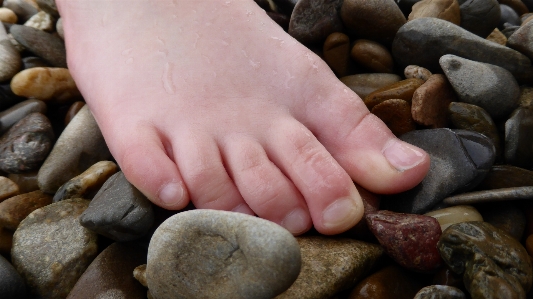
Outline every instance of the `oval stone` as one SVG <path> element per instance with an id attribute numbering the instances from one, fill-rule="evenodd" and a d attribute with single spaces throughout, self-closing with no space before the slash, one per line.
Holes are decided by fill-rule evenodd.
<path id="1" fill-rule="evenodd" d="M 477 189 L 479 190 L 498 189 L 503 188 L 518 187 L 533 186 L 533 171 L 528 170 L 521 168 L 509 165 L 494 165 L 489 172 L 485 178 L 480 184 Z"/>
<path id="2" fill-rule="evenodd" d="M 17 272 L 13 266 L 0 254 L 0 293 L 3 299 L 18 299 L 27 298 L 27 295 L 25 283 L 21 276 Z"/>
<path id="3" fill-rule="evenodd" d="M 68 69 L 64 68 L 52 68 L 36 67 L 21 71 L 11 80 L 11 90 L 17 95 L 25 97 L 30 97 L 44 101 L 53 100 L 60 103 L 64 103 L 80 97 L 81 95 Z"/>
<path id="4" fill-rule="evenodd" d="M 520 107 L 513 112 L 505 123 L 505 144 L 504 155 L 506 163 L 523 168 L 530 169 L 533 167 L 533 109 L 531 109 Z"/>
<path id="5" fill-rule="evenodd" d="M 16 41 L 20 43 L 24 47 L 36 55 L 42 58 L 55 67 L 62 68 L 67 68 L 66 57 L 66 51 L 64 43 L 62 39 L 56 36 L 34 28 L 22 25 L 12 25 L 10 31 Z"/>
<path id="6" fill-rule="evenodd" d="M 294 7 L 291 17 L 289 25 L 288 33 L 303 44 L 311 44 L 323 42 L 330 33 L 342 31 L 343 27 L 339 13 L 343 0 L 299 0 Z"/>
<path id="7" fill-rule="evenodd" d="M 297 278 L 301 263 L 300 249 L 296 240 L 287 230 L 269 221 L 243 214 L 231 212 L 208 210 L 194 210 L 176 214 L 168 219 L 155 231 L 149 246 L 146 274 L 148 286 L 154 297 L 159 299 L 168 298 L 272 298 L 287 289 Z"/>
<path id="8" fill-rule="evenodd" d="M 376 42 L 364 39 L 360 39 L 355 41 L 351 50 L 350 54 L 353 60 L 366 68 L 370 71 L 376 73 L 392 73 L 394 65 L 392 56 L 386 47 Z"/>
<path id="9" fill-rule="evenodd" d="M 399 136 L 416 129 L 416 125 L 412 117 L 411 112 L 411 106 L 406 101 L 399 99 L 389 99 L 391 100 L 386 100 L 376 105 L 372 108 L 371 112 L 383 121 L 392 132 L 394 135 Z"/>
<path id="10" fill-rule="evenodd" d="M 18 18 L 16 14 L 10 9 L 5 7 L 1 7 L 0 10 L 0 21 L 4 23 L 8 23 L 13 24 L 17 23 Z"/>
<path id="11" fill-rule="evenodd" d="M 470 206 L 463 205 L 455 206 L 432 211 L 431 211 L 423 215 L 434 217 L 439 222 L 442 232 L 451 225 L 457 223 L 465 222 L 470 221 L 483 221 L 483 217 L 474 207 Z"/>
<path id="12" fill-rule="evenodd" d="M 28 115 L 37 112 L 42 114 L 46 114 L 47 110 L 47 105 L 42 101 L 34 99 L 29 99 L 19 103 L 6 110 L 0 112 L 0 133 L 3 134 L 16 123 L 18 122 Z"/>
<path id="13" fill-rule="evenodd" d="M 387 299 L 391 298 L 398 299 L 412 299 L 415 294 L 424 286 L 418 277 L 412 273 L 396 265 L 391 265 L 369 276 L 357 284 L 357 286 L 351 292 L 348 299 Z"/>
<path id="14" fill-rule="evenodd" d="M 327 37 L 323 47 L 323 53 L 324 59 L 330 68 L 334 71 L 337 76 L 341 77 L 346 75 L 348 70 L 349 53 L 350 41 L 349 37 L 343 33 L 336 32 L 331 34 Z"/>
<path id="15" fill-rule="evenodd" d="M 398 82 L 381 88 L 373 92 L 364 98 L 364 103 L 370 111 L 376 105 L 386 100 L 393 99 L 400 99 L 405 101 L 410 104 L 414 93 L 416 89 L 422 85 L 424 81 L 420 79 L 413 78 L 404 80 Z"/>

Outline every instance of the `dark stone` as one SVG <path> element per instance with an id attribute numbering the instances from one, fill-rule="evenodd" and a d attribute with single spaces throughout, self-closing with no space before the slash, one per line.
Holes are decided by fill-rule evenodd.
<path id="1" fill-rule="evenodd" d="M 4 110 L 16 104 L 17 103 L 24 101 L 26 98 L 15 95 L 12 91 L 9 83 L 5 84 L 0 84 L 0 110 Z"/>
<path id="2" fill-rule="evenodd" d="M 66 51 L 64 43 L 62 39 L 56 36 L 28 26 L 20 25 L 12 25 L 10 31 L 10 32 L 17 41 L 29 51 L 43 59 L 51 65 L 56 67 L 67 68 L 66 57 Z"/>
<path id="3" fill-rule="evenodd" d="M 433 285 L 422 288 L 414 297 L 414 299 L 466 299 L 465 294 L 459 289 L 454 287 L 443 285 Z"/>
<path id="4" fill-rule="evenodd" d="M 34 99 L 30 99 L 19 103 L 4 111 L 0 112 L 0 134 L 4 133 L 15 124 L 31 113 L 37 113 L 46 114 L 47 110 L 47 105 L 43 101 Z"/>
<path id="5" fill-rule="evenodd" d="M 461 12 L 461 27 L 483 38 L 485 38 L 498 26 L 501 16 L 498 0 L 458 0 Z"/>
<path id="6" fill-rule="evenodd" d="M 295 6 L 298 2 L 300 0 L 277 0 L 273 1 L 275 2 L 280 10 L 290 15 L 292 12 Z"/>
<path id="7" fill-rule="evenodd" d="M 39 57 L 33 56 L 30 56 L 22 58 L 22 69 L 27 69 L 37 67 L 51 67 L 50 64 L 49 64 L 41 58 Z"/>
<path id="8" fill-rule="evenodd" d="M 313 44 L 323 42 L 330 33 L 342 31 L 343 26 L 339 13 L 343 0 L 299 0 L 295 6 L 291 16 L 288 33 L 303 44 Z"/>
<path id="9" fill-rule="evenodd" d="M 517 29 L 508 39 L 507 46 L 516 50 L 526 55 L 531 59 L 533 59 L 533 22 L 530 21 Z"/>
<path id="10" fill-rule="evenodd" d="M 410 14 L 412 10 L 412 6 L 418 2 L 422 1 L 423 0 L 395 0 L 396 3 L 400 8 L 403 13 L 406 17 Z"/>
<path id="11" fill-rule="evenodd" d="M 290 17 L 284 14 L 273 12 L 267 12 L 267 15 L 279 25 L 286 31 L 288 31 L 288 29 L 290 21 Z"/>
<path id="12" fill-rule="evenodd" d="M 154 221 L 154 215 L 151 202 L 138 190 L 131 184 L 127 180 L 122 172 L 118 172 L 110 177 L 104 184 L 91 202 L 87 210 L 80 216 L 80 224 L 89 229 L 105 236 L 119 242 L 129 241 L 137 239 L 145 235 L 150 229 Z"/>
<path id="13" fill-rule="evenodd" d="M 0 294 L 3 299 L 23 299 L 27 298 L 26 286 L 23 279 L 11 264 L 0 254 Z"/>
<path id="14" fill-rule="evenodd" d="M 500 4 L 500 8 L 501 14 L 500 20 L 498 26 L 499 29 L 504 29 L 504 23 L 508 23 L 515 26 L 520 26 L 521 22 L 520 17 L 515 10 L 507 5 L 503 4 Z"/>
<path id="15" fill-rule="evenodd" d="M 504 23 L 504 29 L 500 31 L 508 38 L 510 38 L 520 27 L 521 26 L 516 26 L 508 23 Z"/>
<path id="16" fill-rule="evenodd" d="M 522 0 L 522 2 L 526 5 L 529 10 L 529 11 L 533 11 L 533 0 Z"/>
<path id="17" fill-rule="evenodd" d="M 520 243 L 503 231 L 485 222 L 465 222 L 454 224 L 444 231 L 438 244 L 438 248 L 444 260 L 455 273 L 462 274 L 465 286 L 473 298 L 525 298 L 525 294 L 529 291 L 532 283 L 532 268 L 530 259 L 525 249 Z"/>
<path id="18" fill-rule="evenodd" d="M 496 165 L 491 168 L 489 172 L 485 178 L 476 188 L 478 190 L 485 190 L 505 188 L 518 187 L 533 186 L 533 172 L 525 169 L 509 165 Z"/>
<path id="19" fill-rule="evenodd" d="M 367 214 L 366 220 L 370 229 L 384 248 L 386 253 L 404 268 L 420 272 L 431 272 L 437 269 L 442 265 L 442 261 L 438 252 L 436 246 L 441 234 L 441 230 L 439 222 L 434 217 L 420 215 L 396 213 L 382 210 L 375 213 Z"/>
<path id="20" fill-rule="evenodd" d="M 40 113 L 31 113 L 22 119 L 9 129 L 0 139 L 0 169 L 8 173 L 15 173 L 36 170 L 46 158 L 52 147 L 54 140 L 54 136 L 51 124 L 47 117 Z"/>
<path id="21" fill-rule="evenodd" d="M 5 7 L 10 9 L 17 15 L 19 23 L 24 23 L 34 15 L 38 13 L 38 9 L 31 5 L 29 1 L 19 0 L 4 0 L 3 3 L 3 7 Z"/>
<path id="22" fill-rule="evenodd" d="M 497 202 L 495 203 L 491 203 L 480 205 L 478 205 L 478 211 L 482 214 L 483 220 L 507 233 L 518 241 L 522 239 L 526 224 L 526 216 L 523 210 L 516 205 L 509 202 Z"/>
<path id="23" fill-rule="evenodd" d="M 460 130 L 455 130 L 455 132 L 460 139 L 469 156 L 474 163 L 478 172 L 478 176 L 465 187 L 464 190 L 468 190 L 473 188 L 483 181 L 495 161 L 495 148 L 491 140 L 484 135 L 472 131 Z"/>
<path id="24" fill-rule="evenodd" d="M 505 148 L 504 153 L 505 161 L 509 164 L 528 169 L 533 168 L 533 109 L 521 107 L 514 111 L 505 123 Z"/>
<path id="25" fill-rule="evenodd" d="M 414 296 L 424 285 L 419 277 L 411 272 L 396 265 L 391 265 L 369 276 L 357 284 L 357 285 L 351 292 L 348 299 L 387 299 L 391 298 L 398 299 L 413 299 Z"/>
<path id="26" fill-rule="evenodd" d="M 503 201 L 510 200 L 529 199 L 533 199 L 533 186 L 528 186 L 524 187 L 515 187 L 507 188 L 495 189 L 465 193 L 460 194 L 453 196 L 445 198 L 443 202 L 449 205 L 466 205 L 478 203 L 489 202 Z"/>
<path id="27" fill-rule="evenodd" d="M 56 18 L 60 17 L 59 16 L 59 15 L 55 1 L 56 0 L 36 0 L 39 7 L 41 9 L 47 13 L 51 15 Z"/>

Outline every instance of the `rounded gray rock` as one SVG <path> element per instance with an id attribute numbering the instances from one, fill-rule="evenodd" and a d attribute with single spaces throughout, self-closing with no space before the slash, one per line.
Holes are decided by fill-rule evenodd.
<path id="1" fill-rule="evenodd" d="M 146 273 L 148 287 L 154 298 L 162 299 L 167 298 L 216 298 L 249 299 L 272 298 L 284 291 L 295 281 L 300 271 L 301 262 L 300 249 L 296 240 L 289 232 L 276 224 L 260 218 L 233 212 L 206 210 L 193 210 L 176 214 L 168 219 L 155 231 L 149 246 Z"/>
<path id="2" fill-rule="evenodd" d="M 458 0 L 461 12 L 461 27 L 481 37 L 486 38 L 499 24 L 501 14 L 499 4 L 497 0 Z"/>

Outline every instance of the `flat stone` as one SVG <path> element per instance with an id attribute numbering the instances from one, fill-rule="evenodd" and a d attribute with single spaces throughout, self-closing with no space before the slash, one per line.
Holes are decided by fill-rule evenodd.
<path id="1" fill-rule="evenodd" d="M 466 222 L 452 225 L 444 231 L 438 244 L 438 248 L 443 259 L 454 272 L 463 275 L 463 281 L 472 298 L 524 298 L 531 286 L 533 277 L 531 262 L 524 247 L 516 240 L 504 232 L 485 222 Z"/>
<path id="2" fill-rule="evenodd" d="M 414 299 L 467 299 L 466 295 L 459 289 L 451 286 L 441 285 L 433 285 L 422 288 L 414 297 Z"/>
<path id="3" fill-rule="evenodd" d="M 423 79 L 421 80 L 427 81 L 432 74 L 430 71 L 425 68 L 419 66 L 413 65 L 408 65 L 404 70 L 404 74 L 407 79 L 414 78 Z"/>
<path id="4" fill-rule="evenodd" d="M 111 155 L 95 120 L 87 106 L 84 106 L 78 113 L 65 129 L 58 139 L 49 155 L 39 170 L 38 177 L 38 183 L 40 188 L 43 192 L 53 194 L 65 183 L 81 173 L 97 162 L 110 159 Z"/>
<path id="5" fill-rule="evenodd" d="M 57 68 L 35 67 L 20 72 L 14 76 L 11 82 L 11 90 L 17 95 L 25 97 L 30 97 L 45 101 L 52 101 L 59 103 L 67 103 L 79 98 L 81 95 L 68 69 L 64 68 Z"/>
<path id="6" fill-rule="evenodd" d="M 483 221 L 483 216 L 474 207 L 466 205 L 460 205 L 431 211 L 423 215 L 434 217 L 439 222 L 442 232 L 451 225 L 457 223 L 472 221 Z"/>
<path id="7" fill-rule="evenodd" d="M 505 144 L 504 155 L 506 163 L 509 164 L 527 169 L 533 168 L 533 152 L 532 148 L 533 144 L 533 109 L 521 107 L 514 111 L 505 123 Z"/>
<path id="8" fill-rule="evenodd" d="M 485 178 L 476 189 L 481 190 L 499 189 L 502 188 L 518 187 L 533 186 L 533 171 L 509 165 L 494 165 L 489 172 Z"/>
<path id="9" fill-rule="evenodd" d="M 19 194 L 20 190 L 18 185 L 14 182 L 8 178 L 4 176 L 0 176 L 0 202 L 1 202 L 11 197 Z"/>
<path id="10" fill-rule="evenodd" d="M 380 44 L 376 42 L 369 40 L 361 39 L 357 39 L 353 44 L 350 54 L 353 60 L 370 71 L 374 73 L 393 73 L 394 62 L 391 54 L 387 48 Z"/>
<path id="11" fill-rule="evenodd" d="M 11 80 L 16 73 L 20 71 L 21 67 L 21 57 L 19 53 L 13 46 L 9 40 L 6 32 L 3 26 L 0 26 L 0 82 L 5 82 Z"/>
<path id="12" fill-rule="evenodd" d="M 527 186 L 525 187 L 516 187 L 496 189 L 464 193 L 457 195 L 445 198 L 443 202 L 449 205 L 472 204 L 490 202 L 513 200 L 525 199 L 526 200 L 533 199 L 533 186 Z"/>
<path id="13" fill-rule="evenodd" d="M 425 83 L 415 90 L 413 95 L 411 109 L 412 117 L 416 123 L 432 128 L 440 128 L 447 127 L 448 123 L 448 118 L 447 109 L 451 102 L 456 101 L 457 97 L 452 87 L 444 75 L 440 74 L 436 74 L 430 76 Z"/>
<path id="14" fill-rule="evenodd" d="M 29 99 L 15 105 L 10 108 L 0 112 L 0 134 L 3 134 L 16 123 L 18 122 L 28 115 L 37 112 L 42 114 L 46 114 L 47 110 L 47 105 L 42 101 L 34 99 Z"/>
<path id="15" fill-rule="evenodd" d="M 352 75 L 340 78 L 341 82 L 342 82 L 348 87 L 356 93 L 359 97 L 364 98 L 371 93 L 381 88 L 395 83 L 400 81 L 401 77 L 395 74 L 379 73 L 367 73 L 365 74 L 360 74 Z"/>
<path id="16" fill-rule="evenodd" d="M 0 139 L 0 169 L 8 173 L 16 173 L 34 170 L 38 169 L 41 164 L 47 157 L 52 147 L 55 138 L 51 124 L 47 117 L 40 113 L 31 113 L 23 118 L 8 130 Z"/>
<path id="17" fill-rule="evenodd" d="M 290 299 L 294 298 L 305 299 L 314 299 L 331 298 L 340 291 L 349 289 L 368 274 L 381 258 L 383 250 L 380 246 L 373 244 L 351 239 L 339 238 L 334 239 L 319 236 L 297 237 L 300 248 L 302 257 L 302 268 L 297 279 L 289 289 L 275 298 L 278 299 Z"/>
<path id="18" fill-rule="evenodd" d="M 325 1 L 321 0 L 299 0 L 294 7 L 291 17 L 289 25 L 288 33 L 303 44 L 311 44 L 323 42 L 327 36 L 334 32 L 341 32 L 343 28 L 339 13 L 343 0 L 329 0 Z"/>
<path id="19" fill-rule="evenodd" d="M 423 84 L 424 80 L 414 78 L 410 79 L 403 80 L 381 88 L 373 92 L 364 98 L 364 103 L 370 111 L 376 105 L 386 100 L 393 99 L 400 99 L 405 101 L 410 104 L 415 90 Z"/>
<path id="20" fill-rule="evenodd" d="M 0 203 L 0 226 L 1 226 L 7 229 L 15 231 L 19 225 L 31 212 L 48 205 L 52 203 L 52 197 L 39 191 L 33 191 L 33 192 L 17 195 L 10 198 Z"/>
<path id="21" fill-rule="evenodd" d="M 132 274 L 135 268 L 140 265 L 146 263 L 146 249 L 132 243 L 113 243 L 98 255 L 79 279 L 66 299 L 83 299 L 106 298 L 112 299 L 116 298 L 141 299 L 146 299 L 146 289 L 134 278 Z"/>
<path id="22" fill-rule="evenodd" d="M 392 298 L 399 299 L 412 299 L 415 294 L 423 287 L 423 285 L 419 278 L 411 272 L 404 269 L 396 265 L 391 265 L 369 276 L 357 284 L 357 285 L 351 292 L 348 299 L 388 299 Z"/>
<path id="23" fill-rule="evenodd" d="M 524 233 L 526 222 L 526 216 L 522 208 L 519 208 L 516 204 L 508 202 L 497 202 L 495 203 L 491 203 L 479 205 L 479 210 L 483 217 L 484 221 L 502 230 L 520 242 Z"/>
<path id="24" fill-rule="evenodd" d="M 461 27 L 483 38 L 487 37 L 498 25 L 500 20 L 501 14 L 498 1 L 496 0 L 458 0 L 460 5 L 461 17 Z"/>
<path id="25" fill-rule="evenodd" d="M 508 46 L 526 55 L 531 59 L 533 59 L 533 22 L 528 22 L 519 28 L 509 37 L 507 45 Z"/>
<path id="26" fill-rule="evenodd" d="M 11 25 L 10 32 L 18 43 L 37 56 L 42 58 L 53 66 L 60 68 L 67 68 L 66 57 L 66 51 L 64 43 L 62 39 L 56 36 L 38 29 L 22 25 Z"/>
<path id="27" fill-rule="evenodd" d="M 102 186 L 80 218 L 80 224 L 89 229 L 116 241 L 122 242 L 137 239 L 145 235 L 150 229 L 154 222 L 154 214 L 151 203 L 143 194 L 127 181 L 123 173 L 119 172 L 110 177 Z"/>
<path id="28" fill-rule="evenodd" d="M 518 84 L 511 73 L 505 69 L 495 65 L 477 62 L 459 57 L 454 55 L 445 55 L 440 58 L 440 64 L 445 74 L 461 101 L 482 107 L 495 119 L 504 118 L 519 106 L 520 88 Z"/>
<path id="29" fill-rule="evenodd" d="M 365 1 L 367 0 L 343 0 L 340 14 L 343 22 L 346 27 L 357 36 L 361 38 L 377 41 L 386 45 L 390 45 L 396 33 L 400 27 L 406 23 L 405 17 L 397 5 L 393 1 L 383 0 Z"/>
<path id="30" fill-rule="evenodd" d="M 400 265 L 407 269 L 419 272 L 431 272 L 437 269 L 442 265 L 442 261 L 438 252 L 436 246 L 441 234 L 440 224 L 434 217 L 420 215 L 396 213 L 382 210 L 366 216 L 366 220 L 370 229 L 384 249 L 386 253 Z"/>
<path id="31" fill-rule="evenodd" d="M 96 256 L 97 252 L 97 235 L 83 227 L 79 223 L 79 216 L 87 207 L 90 201 L 79 199 L 71 199 L 49 205 L 34 211 L 26 219 L 22 221 L 13 237 L 12 260 L 14 266 L 24 279 L 33 294 L 46 298 L 65 298 L 76 282 Z"/>
<path id="32" fill-rule="evenodd" d="M 296 240 L 291 234 L 280 226 L 266 220 L 243 214 L 232 212 L 209 210 L 192 210 L 174 215 L 165 221 L 155 232 L 150 241 L 146 273 L 148 286 L 152 295 L 157 298 L 272 298 L 287 289 L 297 279 L 301 263 L 300 249 Z"/>
<path id="33" fill-rule="evenodd" d="M 409 14 L 408 21 L 418 18 L 427 17 L 432 17 L 442 19 L 457 25 L 460 25 L 461 21 L 461 12 L 458 0 L 423 0 L 419 1 L 413 5 L 411 13 Z"/>
<path id="34" fill-rule="evenodd" d="M 391 100 L 386 100 L 376 105 L 372 108 L 371 112 L 383 121 L 392 132 L 394 135 L 399 136 L 416 129 L 416 125 L 412 117 L 411 112 L 411 107 L 408 102 L 400 99 L 389 99 Z"/>
<path id="35" fill-rule="evenodd" d="M 343 33 L 336 32 L 331 34 L 327 37 L 323 47 L 323 52 L 324 60 L 328 65 L 339 77 L 346 76 L 348 69 L 349 56 L 350 46 L 350 40 L 348 36 Z"/>
<path id="36" fill-rule="evenodd" d="M 396 35 L 392 47 L 392 53 L 396 63 L 403 67 L 410 65 L 416 65 L 424 67 L 433 72 L 440 72 L 439 60 L 443 55 L 450 54 L 456 55 L 471 60 L 497 65 L 506 69 L 516 76 L 521 76 L 525 73 L 531 73 L 531 61 L 524 55 L 517 51 L 501 45 L 494 43 L 469 32 L 464 29 L 449 22 L 435 18 L 420 18 L 409 22 L 402 26 Z"/>
<path id="37" fill-rule="evenodd" d="M 3 299 L 14 299 L 27 298 L 26 286 L 22 278 L 11 264 L 4 257 L 0 255 L 0 293 Z"/>

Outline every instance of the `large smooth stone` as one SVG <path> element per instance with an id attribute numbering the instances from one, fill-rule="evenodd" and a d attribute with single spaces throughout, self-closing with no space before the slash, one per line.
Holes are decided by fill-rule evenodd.
<path id="1" fill-rule="evenodd" d="M 342 82 L 357 94 L 359 97 L 364 98 L 371 93 L 379 89 L 384 87 L 395 83 L 400 81 L 401 77 L 395 74 L 381 73 L 367 73 L 365 74 L 359 74 L 347 76 L 340 78 L 341 82 Z"/>
<path id="2" fill-rule="evenodd" d="M 461 27 L 483 38 L 487 37 L 498 25 L 500 21 L 501 11 L 497 0 L 458 0 L 460 5 L 461 17 Z"/>
<path id="3" fill-rule="evenodd" d="M 136 267 L 146 263 L 146 250 L 133 243 L 113 243 L 98 255 L 79 279 L 66 299 L 93 299 L 97 298 L 116 299 L 142 299 L 146 298 L 146 290 L 133 276 L 133 272 Z"/>
<path id="4" fill-rule="evenodd" d="M 444 231 L 438 244 L 438 248 L 442 257 L 453 271 L 462 275 L 465 286 L 473 298 L 524 298 L 531 286 L 533 277 L 531 261 L 524 247 L 516 240 L 504 232 L 485 222 L 466 222 L 452 225 Z"/>
<path id="5" fill-rule="evenodd" d="M 14 266 L 24 279 L 33 294 L 46 298 L 65 298 L 79 278 L 97 255 L 97 235 L 83 227 L 79 223 L 79 215 L 87 208 L 89 201 L 81 199 L 71 199 L 43 207 L 31 213 L 19 226 L 13 237 L 12 260 Z"/>
<path id="6" fill-rule="evenodd" d="M 419 278 L 412 273 L 396 265 L 391 265 L 369 276 L 357 284 L 357 285 L 351 292 L 348 299 L 388 299 L 392 298 L 397 299 L 413 299 L 413 297 L 423 286 L 423 285 Z"/>
<path id="7" fill-rule="evenodd" d="M 159 299 L 168 298 L 257 298 L 272 298 L 287 289 L 296 279 L 300 270 L 301 262 L 300 249 L 296 240 L 287 230 L 269 221 L 240 213 L 210 210 L 193 210 L 176 214 L 168 219 L 155 231 L 149 244 L 146 274 L 148 286 L 154 297 Z"/>
<path id="8" fill-rule="evenodd" d="M 339 13 L 343 0 L 329 0 L 325 1 L 321 0 L 299 0 L 294 7 L 290 20 L 288 33 L 303 44 L 311 44 L 323 42 L 330 33 L 342 31 L 343 25 Z"/>
<path id="9" fill-rule="evenodd" d="M 40 189 L 44 192 L 53 194 L 65 183 L 81 173 L 97 162 L 110 159 L 111 155 L 95 120 L 87 106 L 84 106 L 78 113 L 65 129 L 58 139 L 49 155 L 39 170 L 38 177 L 38 182 Z"/>
<path id="10" fill-rule="evenodd" d="M 24 281 L 22 278 L 12 265 L 0 254 L 0 294 L 3 299 L 22 299 L 27 298 L 26 286 Z"/>
<path id="11" fill-rule="evenodd" d="M 394 62 L 392 56 L 387 48 L 380 44 L 376 42 L 369 40 L 359 39 L 354 42 L 351 50 L 350 55 L 354 61 L 363 66 L 373 73 L 393 73 Z"/>
<path id="12" fill-rule="evenodd" d="M 524 55 L 517 51 L 498 44 L 494 43 L 469 32 L 464 29 L 449 22 L 435 18 L 420 18 L 409 22 L 402 26 L 396 35 L 392 47 L 392 51 L 395 62 L 404 67 L 413 64 L 427 68 L 434 73 L 440 70 L 439 60 L 443 55 L 450 54 L 456 55 L 467 59 L 497 65 L 506 69 L 514 75 L 521 75 L 532 72 L 531 61 Z"/>
<path id="13" fill-rule="evenodd" d="M 514 111 L 505 123 L 505 144 L 504 155 L 506 163 L 516 166 L 528 169 L 533 168 L 533 109 L 531 109 L 520 107 Z"/>
<path id="14" fill-rule="evenodd" d="M 127 180 L 122 172 L 118 172 L 110 177 L 102 186 L 80 218 L 80 224 L 89 229 L 114 240 L 122 242 L 137 239 L 145 235 L 150 229 L 154 222 L 154 214 L 151 202 L 138 190 L 131 184 Z"/>
<path id="15" fill-rule="evenodd" d="M 63 68 L 67 68 L 66 57 L 66 51 L 64 43 L 62 39 L 56 36 L 34 28 L 22 25 L 15 25 L 17 24 L 11 26 L 10 31 L 15 40 L 31 52 L 40 57 L 55 67 Z"/>
<path id="16" fill-rule="evenodd" d="M 453 55 L 445 55 L 440 58 L 440 64 L 445 74 L 461 101 L 481 107 L 484 109 L 495 119 L 503 118 L 509 115 L 519 105 L 520 93 L 520 88 L 518 84 L 511 73 L 505 69 L 495 65 L 478 62 L 466 59 Z"/>
<path id="17" fill-rule="evenodd" d="M 304 299 L 314 299 L 331 298 L 339 292 L 353 287 L 360 280 L 365 277 L 377 263 L 384 252 L 380 246 L 351 239 L 337 238 L 335 239 L 317 236 L 310 236 L 297 238 L 301 250 L 302 258 L 302 269 L 298 278 L 290 288 L 275 299 L 291 299 L 295 298 Z"/>

